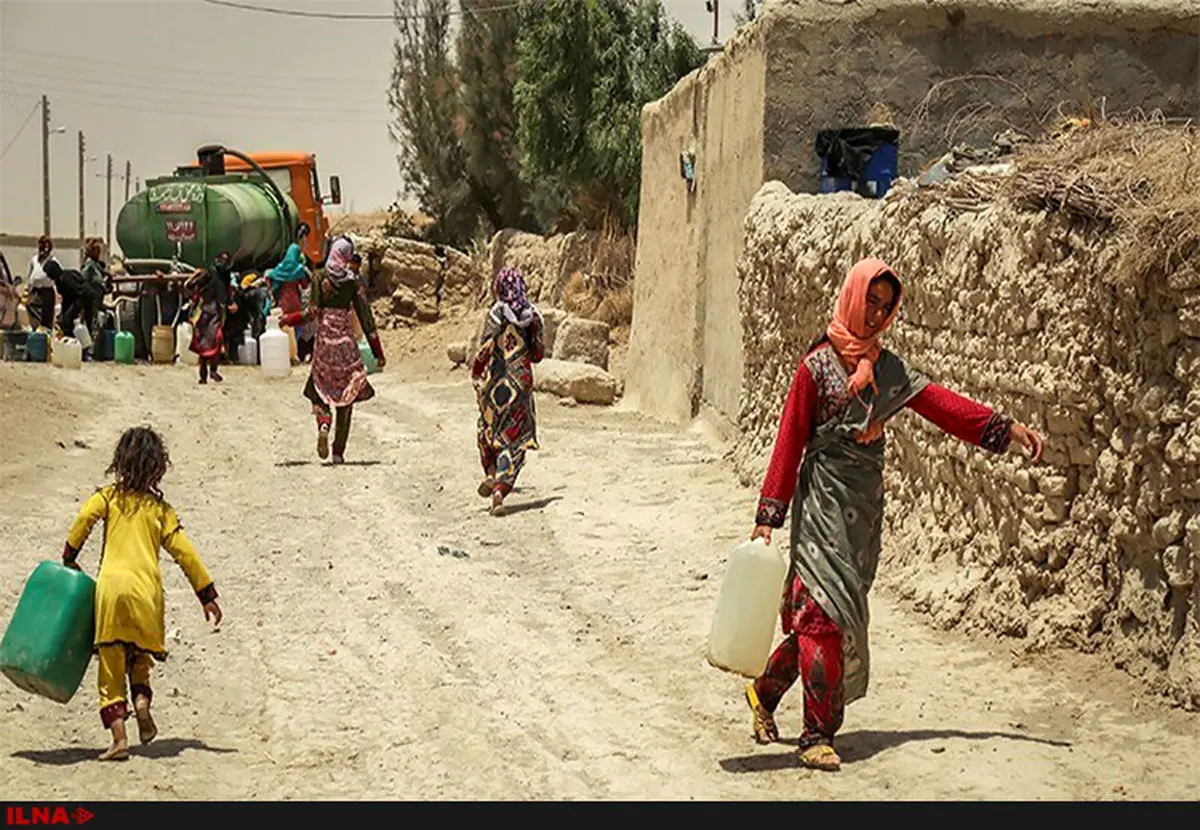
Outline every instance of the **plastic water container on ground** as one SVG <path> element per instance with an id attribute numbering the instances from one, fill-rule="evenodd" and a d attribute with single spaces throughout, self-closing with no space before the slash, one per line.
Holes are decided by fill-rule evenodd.
<path id="1" fill-rule="evenodd" d="M 259 357 L 263 373 L 272 377 L 287 377 L 291 371 L 291 362 L 288 336 L 280 328 L 278 315 L 273 314 L 267 319 L 266 330 L 259 338 Z"/>
<path id="2" fill-rule="evenodd" d="M 765 668 L 772 644 L 780 602 L 788 569 L 786 554 L 770 547 L 760 539 L 740 544 L 730 555 L 718 598 L 707 645 L 706 660 L 714 667 L 749 678 L 758 677 Z"/>
<path id="3" fill-rule="evenodd" d="M 3 353 L 3 360 L 7 362 L 18 362 L 26 360 L 25 352 L 29 334 L 27 331 L 10 330 L 2 333 L 3 339 L 2 347 Z"/>
<path id="4" fill-rule="evenodd" d="M 199 356 L 190 348 L 193 337 L 193 328 L 190 322 L 185 321 L 178 324 L 175 331 L 175 353 L 181 364 L 192 366 L 199 365 Z"/>
<path id="5" fill-rule="evenodd" d="M 92 359 L 95 361 L 112 361 L 114 356 L 115 331 L 108 329 L 101 329 L 96 336 L 92 351 Z"/>
<path id="6" fill-rule="evenodd" d="M 89 576 L 52 561 L 43 561 L 35 569 L 27 581 L 0 645 L 0 671 L 22 690 L 62 703 L 69 702 L 79 687 L 91 658 L 94 636 L 95 581 Z"/>
<path id="7" fill-rule="evenodd" d="M 114 361 L 118 363 L 127 364 L 134 363 L 135 339 L 132 333 L 128 331 L 118 331 L 114 337 Z"/>
<path id="8" fill-rule="evenodd" d="M 240 365 L 257 365 L 258 361 L 258 342 L 254 337 L 251 330 L 248 326 L 244 332 L 242 344 L 238 347 L 237 360 Z"/>
<path id="9" fill-rule="evenodd" d="M 32 362 L 43 363 L 48 362 L 50 353 L 50 342 L 49 335 L 44 331 L 32 331 L 27 338 L 26 349 L 26 359 Z"/>
<path id="10" fill-rule="evenodd" d="M 64 338 L 56 343 L 55 352 L 58 356 L 57 365 L 66 369 L 80 369 L 82 362 L 82 344 L 74 338 Z"/>
<path id="11" fill-rule="evenodd" d="M 158 364 L 173 363 L 175 341 L 173 328 L 168 325 L 155 325 L 152 330 L 152 344 L 151 349 L 153 362 Z"/>

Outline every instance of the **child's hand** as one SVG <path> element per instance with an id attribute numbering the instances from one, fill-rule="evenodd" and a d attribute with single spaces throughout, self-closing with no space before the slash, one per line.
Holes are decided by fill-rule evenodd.
<path id="1" fill-rule="evenodd" d="M 214 600 L 204 604 L 203 609 L 206 620 L 212 620 L 214 627 L 219 626 L 222 619 L 222 612 L 217 602 Z"/>

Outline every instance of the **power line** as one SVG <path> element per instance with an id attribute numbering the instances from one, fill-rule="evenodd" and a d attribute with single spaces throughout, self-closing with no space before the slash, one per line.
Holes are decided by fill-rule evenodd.
<path id="1" fill-rule="evenodd" d="M 157 74 L 193 74 L 206 77 L 229 77 L 241 80 L 258 79 L 281 81 L 293 81 L 305 83 L 355 84 L 377 83 L 376 79 L 357 78 L 304 77 L 300 76 L 261 75 L 242 72 L 226 71 L 180 67 L 169 67 L 156 64 L 154 68 Z M 104 65 L 128 68 L 133 73 L 145 76 L 147 69 L 146 64 L 136 64 L 108 59 L 86 57 L 22 50 L 5 46 L 3 54 L 6 59 L 9 55 L 44 58 L 59 64 L 65 61 L 74 61 L 88 65 Z"/>
<path id="2" fill-rule="evenodd" d="M 32 108 L 21 126 L 13 137 L 0 153 L 0 159 L 3 158 L 15 143 L 40 107 L 40 102 Z"/>
<path id="3" fill-rule="evenodd" d="M 199 92 L 194 84 L 188 80 L 176 81 L 173 86 L 160 83 L 139 83 L 130 81 L 83 77 L 76 75 L 68 76 L 22 69 L 0 73 L 0 78 L 7 77 L 14 82 L 28 85 L 61 82 L 103 87 L 109 91 L 115 86 L 121 89 L 143 89 L 152 92 L 158 92 L 177 98 L 184 95 L 189 102 L 207 98 L 212 99 L 218 106 L 225 103 L 239 103 L 238 98 L 258 102 L 267 97 L 251 88 L 234 91 L 219 90 L 210 92 Z M 358 96 L 350 97 L 332 93 L 324 95 L 312 95 L 306 90 L 294 87 L 282 90 L 303 101 L 371 105 L 377 101 Z M 375 83 L 378 89 L 384 89 L 391 84 L 382 80 Z"/>
<path id="4" fill-rule="evenodd" d="M 433 15 L 410 15 L 324 12 L 314 12 L 255 5 L 246 3 L 233 2 L 233 0 L 204 0 L 207 4 L 248 11 L 286 16 L 323 19 L 358 20 L 386 20 L 390 21 L 399 19 L 414 20 L 428 19 Z M 491 12 L 519 9 L 519 3 L 512 3 L 504 6 L 495 6 L 479 10 Z M 449 9 L 447 13 L 453 16 L 464 14 L 463 10 Z"/>
<path id="5" fill-rule="evenodd" d="M 159 115 L 175 115 L 201 118 L 211 123 L 216 115 L 211 109 L 204 112 L 174 109 L 165 109 L 157 105 L 139 106 L 97 100 L 95 95 L 87 97 L 76 97 L 56 93 L 55 98 L 71 102 L 81 106 L 88 106 L 103 109 L 112 109 Z M 256 119 L 272 121 L 287 121 L 310 124 L 317 120 L 321 112 L 353 116 L 360 116 L 352 123 L 359 124 L 387 125 L 388 121 L 376 120 L 376 113 L 341 112 L 325 110 L 306 115 L 291 110 L 292 114 L 271 114 L 258 111 L 236 112 L 237 119 Z M 2 85 L 8 82 L 0 81 Z"/>
<path id="6" fill-rule="evenodd" d="M 238 116 L 260 114 L 264 116 L 283 115 L 309 115 L 315 117 L 326 115 L 362 116 L 370 117 L 379 114 L 368 110 L 326 107 L 258 106 L 245 101 L 236 102 L 195 100 L 198 105 L 211 107 L 209 117 L 215 117 L 221 112 L 234 114 Z M 87 96 L 98 106 L 106 107 L 113 106 L 112 100 L 139 102 L 155 107 L 163 104 L 170 106 L 176 103 L 144 95 L 98 95 L 94 90 L 75 87 L 64 83 L 50 82 L 38 84 L 38 88 L 49 89 L 61 98 L 60 91 L 81 96 Z M 0 85 L 17 86 L 33 90 L 34 84 L 30 82 L 0 79 Z M 380 104 L 384 106 L 385 102 L 381 97 Z M 78 100 L 67 96 L 66 100 Z"/>

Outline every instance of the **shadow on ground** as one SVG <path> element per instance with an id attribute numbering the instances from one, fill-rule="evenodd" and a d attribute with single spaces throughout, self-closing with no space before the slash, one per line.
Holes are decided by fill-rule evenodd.
<path id="1" fill-rule="evenodd" d="M 1063 748 L 1072 746 L 1070 742 L 1005 732 L 969 732 L 958 730 L 920 730 L 887 732 L 881 731 L 861 730 L 847 733 L 837 738 L 835 746 L 844 764 L 851 764 L 867 760 L 883 752 L 909 743 L 960 739 L 976 741 L 999 739 L 1035 743 Z M 801 767 L 799 755 L 794 749 L 783 753 L 757 754 L 723 759 L 719 763 L 726 772 L 738 773 L 774 771 Z M 798 746 L 798 739 L 784 739 L 780 744 Z"/>
<path id="2" fill-rule="evenodd" d="M 200 740 L 194 739 L 166 738 L 147 745 L 131 744 L 130 752 L 132 756 L 158 759 L 176 757 L 188 750 L 194 750 L 222 754 L 235 753 L 235 749 L 212 747 Z M 25 750 L 12 753 L 12 757 L 25 759 L 37 764 L 53 766 L 68 766 L 93 761 L 103 752 L 104 748 L 68 747 L 48 750 Z"/>

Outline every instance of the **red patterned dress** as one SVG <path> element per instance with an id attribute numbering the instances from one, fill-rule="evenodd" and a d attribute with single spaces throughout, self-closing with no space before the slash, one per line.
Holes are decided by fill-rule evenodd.
<path id="1" fill-rule="evenodd" d="M 538 449 L 532 366 L 544 358 L 543 324 L 536 314 L 526 326 L 506 319 L 498 304 L 489 315 L 482 345 L 473 364 L 472 375 L 477 391 L 480 416 L 477 427 L 477 442 L 483 469 L 494 480 L 500 493 L 506 495 L 511 492 L 525 461 L 526 451 Z"/>
<path id="2" fill-rule="evenodd" d="M 756 515 L 756 525 L 780 529 L 792 508 L 791 571 L 781 607 L 781 625 L 785 637 L 770 658 L 766 670 L 752 685 L 757 704 L 771 714 L 798 677 L 804 680 L 804 726 L 800 747 L 829 744 L 842 725 L 845 705 L 866 694 L 868 668 L 866 596 L 875 577 L 883 510 L 883 438 L 861 447 L 848 437 L 868 422 L 871 407 L 847 393 L 848 376 L 831 345 L 822 345 L 811 351 L 799 365 L 788 396 Z M 885 420 L 907 407 L 955 437 L 996 454 L 1008 448 L 1011 420 L 988 408 L 937 385 L 885 350 L 877 367 L 881 396 L 868 401 Z"/>

